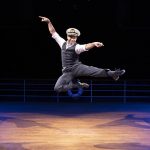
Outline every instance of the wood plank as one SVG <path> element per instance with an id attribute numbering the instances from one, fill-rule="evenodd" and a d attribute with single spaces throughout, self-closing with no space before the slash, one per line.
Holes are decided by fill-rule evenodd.
<path id="1" fill-rule="evenodd" d="M 46 112 L 0 112 L 0 150 L 99 150 L 108 150 L 112 149 L 119 150 L 146 150 L 150 149 L 150 111 L 135 111 L 129 110 L 131 111 L 120 111 L 122 110 L 116 111 L 112 110 L 96 112 L 91 112 L 75 114 L 70 111 L 66 114 Z"/>

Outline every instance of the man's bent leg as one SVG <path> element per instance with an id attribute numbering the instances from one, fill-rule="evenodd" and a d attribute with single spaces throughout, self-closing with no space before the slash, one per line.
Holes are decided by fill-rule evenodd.
<path id="1" fill-rule="evenodd" d="M 59 92 L 66 92 L 67 90 L 72 88 L 72 77 L 71 73 L 65 73 L 61 76 L 60 76 L 56 83 L 54 87 L 54 91 Z"/>

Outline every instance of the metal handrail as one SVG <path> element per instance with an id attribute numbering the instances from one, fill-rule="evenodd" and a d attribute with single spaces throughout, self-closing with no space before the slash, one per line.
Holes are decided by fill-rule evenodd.
<path id="1" fill-rule="evenodd" d="M 147 99 L 150 98 L 150 80 L 146 83 L 141 81 L 140 79 L 140 83 L 139 83 L 135 81 L 128 81 L 124 80 L 117 83 L 101 83 L 101 81 L 96 80 L 95 84 L 91 79 L 90 81 L 90 88 L 85 90 L 84 91 L 85 95 L 84 93 L 80 98 L 90 98 L 90 101 L 93 102 L 94 98 L 101 98 L 105 99 L 116 98 L 121 98 L 125 104 L 129 98 L 137 98 L 135 99 L 143 98 Z M 22 97 L 23 101 L 25 102 L 30 98 L 51 98 L 56 99 L 57 102 L 59 102 L 59 99 L 65 98 L 69 98 L 70 97 L 66 94 L 63 95 L 55 93 L 53 89 L 54 83 L 55 85 L 55 80 L 48 79 L 32 80 L 14 80 L 8 79 L 10 80 L 0 80 L 0 100 L 4 97 Z M 44 83 L 41 82 L 45 81 L 44 82 Z"/>

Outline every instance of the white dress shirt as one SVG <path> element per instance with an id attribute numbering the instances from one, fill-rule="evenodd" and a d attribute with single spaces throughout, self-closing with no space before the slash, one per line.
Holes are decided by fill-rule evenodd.
<path id="1" fill-rule="evenodd" d="M 53 32 L 52 38 L 55 39 L 55 40 L 58 44 L 60 47 L 61 49 L 64 43 L 65 42 L 66 42 L 56 31 L 54 34 Z M 85 51 L 89 51 L 85 49 L 85 44 L 80 45 L 82 44 L 77 44 L 75 48 L 75 52 L 78 54 L 79 54 Z M 68 44 L 67 43 L 66 48 L 73 46 Z"/>

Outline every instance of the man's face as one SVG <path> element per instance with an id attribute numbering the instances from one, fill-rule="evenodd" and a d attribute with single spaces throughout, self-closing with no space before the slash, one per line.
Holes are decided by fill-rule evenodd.
<path id="1" fill-rule="evenodd" d="M 71 44 L 71 45 L 76 43 L 77 37 L 78 36 L 67 36 L 68 43 Z"/>

